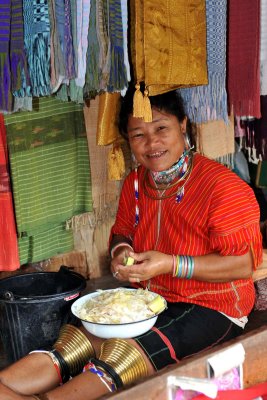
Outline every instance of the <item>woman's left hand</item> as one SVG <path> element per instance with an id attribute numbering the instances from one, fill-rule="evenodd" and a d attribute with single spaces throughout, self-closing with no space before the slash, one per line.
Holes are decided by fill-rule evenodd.
<path id="1" fill-rule="evenodd" d="M 124 266 L 119 268 L 119 275 L 122 280 L 126 280 L 130 282 L 138 282 L 148 280 L 158 275 L 168 273 L 172 273 L 173 263 L 173 259 L 172 255 L 165 254 L 157 251 L 149 251 L 145 252 L 139 253 L 130 252 L 129 255 L 131 257 L 135 260 L 135 264 L 128 266 Z"/>

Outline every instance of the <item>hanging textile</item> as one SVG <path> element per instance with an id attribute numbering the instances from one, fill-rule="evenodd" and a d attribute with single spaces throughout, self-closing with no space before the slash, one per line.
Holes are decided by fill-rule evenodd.
<path id="1" fill-rule="evenodd" d="M 22 0 L 4 0 L 1 2 L 0 13 L 0 110 L 11 112 L 13 108 L 13 103 L 12 92 L 17 91 L 16 95 L 25 96 L 25 91 L 29 92 L 29 79 L 27 69 L 27 63 L 24 51 L 23 34 Z"/>
<path id="2" fill-rule="evenodd" d="M 108 20 L 109 22 L 108 13 L 108 3 L 102 0 L 98 0 L 96 4 L 97 7 L 96 12 L 96 31 L 98 39 L 99 47 L 99 65 L 101 78 L 100 81 L 99 90 L 103 91 L 107 90 L 107 86 L 109 78 L 110 64 L 110 46 L 109 33 L 109 29 Z"/>
<path id="3" fill-rule="evenodd" d="M 132 27 L 132 58 L 134 66 L 135 78 L 136 82 L 144 81 L 148 90 L 148 94 L 153 96 L 171 90 L 183 87 L 207 84 L 206 49 L 206 31 L 205 0 L 183 0 L 178 2 L 174 0 L 136 0 L 130 3 L 132 7 L 131 13 L 132 17 L 131 25 Z"/>
<path id="4" fill-rule="evenodd" d="M 122 23 L 123 31 L 123 40 L 124 58 L 124 62 L 126 70 L 126 76 L 129 83 L 131 80 L 131 75 L 129 59 L 128 48 L 128 22 L 129 18 L 128 7 L 128 3 L 123 0 L 121 0 Z M 124 92 L 127 90 L 128 84 L 125 89 L 122 91 Z"/>
<path id="5" fill-rule="evenodd" d="M 121 0 L 109 0 L 108 4 L 109 10 L 109 24 L 110 46 L 110 71 L 108 85 L 108 91 L 111 92 L 119 91 L 123 89 L 127 86 L 127 76 L 124 59 L 123 34 L 122 15 L 121 4 Z"/>
<path id="6" fill-rule="evenodd" d="M 49 95 L 51 91 L 50 84 L 50 27 L 48 5 L 47 0 L 23 0 L 24 32 L 24 41 L 29 67 L 29 72 L 31 83 L 33 96 L 42 96 Z"/>
<path id="7" fill-rule="evenodd" d="M 86 98 L 93 98 L 98 90 L 100 84 L 100 80 L 99 55 L 99 43 L 96 28 L 96 1 L 91 1 L 90 8 L 90 15 L 88 35 L 88 41 L 86 69 L 85 84 L 84 90 Z"/>
<path id="8" fill-rule="evenodd" d="M 260 0 L 260 94 L 263 95 L 267 95 L 267 0 Z"/>
<path id="9" fill-rule="evenodd" d="M 228 2 L 228 13 L 229 17 L 228 24 L 228 57 L 227 62 L 228 72 L 227 85 L 229 106 L 233 107 L 233 111 L 236 116 L 253 116 L 260 119 L 260 56 L 259 52 L 260 40 L 260 0 L 251 1 L 249 0 L 237 0 Z"/>
<path id="10" fill-rule="evenodd" d="M 6 132 L 4 124 L 4 119 L 2 114 L 0 114 L 0 230 L 1 234 L 0 247 L 0 271 L 12 271 L 19 268 L 20 264 L 18 253 L 18 247 L 17 236 L 11 189 L 9 172 L 8 167 L 8 157 L 6 141 Z"/>
<path id="11" fill-rule="evenodd" d="M 220 162 L 227 165 L 229 167 L 233 168 L 233 153 L 235 152 L 234 133 L 234 119 L 233 114 L 230 118 L 228 123 L 226 124 L 222 119 L 217 121 L 210 121 L 206 123 L 197 124 L 197 148 L 200 153 L 210 158 L 215 159 Z"/>
<path id="12" fill-rule="evenodd" d="M 212 120 L 218 120 L 222 119 L 226 123 L 228 123 L 226 84 L 226 31 L 227 9 L 227 0 L 206 0 L 206 7 L 207 42 L 208 85 L 184 89 L 181 89 L 180 92 L 185 102 L 186 110 L 189 117 L 193 122 L 202 123 Z"/>
<path id="13" fill-rule="evenodd" d="M 254 138 L 254 145 L 256 149 L 257 153 L 257 157 L 263 160 L 267 160 L 267 95 L 265 96 L 260 96 L 261 106 L 261 118 L 259 119 L 255 119 L 254 122 L 255 127 Z"/>
<path id="14" fill-rule="evenodd" d="M 65 67 L 63 59 L 63 55 L 61 50 L 57 24 L 56 21 L 56 0 L 51 0 L 48 2 L 49 10 L 50 32 L 50 63 L 51 67 L 50 78 L 51 91 L 56 92 L 61 84 L 64 78 L 65 74 Z"/>
<path id="15" fill-rule="evenodd" d="M 20 237 L 19 244 L 24 249 L 23 253 L 28 259 L 22 258 L 20 263 L 39 261 L 61 252 L 72 250 L 71 234 L 64 229 L 65 221 L 74 215 L 92 210 L 90 169 L 86 135 L 82 106 L 71 103 L 63 103 L 51 97 L 34 99 L 34 109 L 33 113 L 23 112 L 6 116 L 5 121 L 7 130 L 14 198 L 18 233 Z M 52 250 L 50 246 L 52 233 L 57 237 Z M 42 244 L 38 241 L 42 237 Z M 48 239 L 43 240 L 46 234 Z M 37 260 L 35 254 L 39 254 Z M 42 249 L 42 258 L 40 249 Z"/>
<path id="16" fill-rule="evenodd" d="M 83 87 L 85 83 L 86 63 L 86 55 L 88 44 L 88 34 L 90 11 L 90 0 L 77 0 L 76 8 L 77 6 L 77 55 L 78 53 L 77 61 L 77 72 L 75 81 L 77 86 Z"/>
<path id="17" fill-rule="evenodd" d="M 104 145 L 108 145 L 116 141 L 120 137 L 117 122 L 119 112 L 120 100 L 120 93 L 110 93 L 106 92 L 100 94 L 98 103 L 99 107 L 96 137 L 97 144 L 102 146 Z"/>

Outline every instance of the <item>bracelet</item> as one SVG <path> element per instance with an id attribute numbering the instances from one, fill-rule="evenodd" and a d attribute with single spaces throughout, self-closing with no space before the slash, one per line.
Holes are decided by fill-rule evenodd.
<path id="1" fill-rule="evenodd" d="M 129 247 L 133 252 L 133 249 L 131 245 L 129 243 L 125 242 L 120 242 L 122 243 L 119 243 L 112 248 L 110 252 L 111 256 L 111 258 L 114 258 L 114 254 L 115 250 L 116 250 L 120 247 L 124 246 L 125 248 L 125 246 Z"/>
<path id="2" fill-rule="evenodd" d="M 194 269 L 195 265 L 193 256 L 183 256 L 177 255 L 176 258 L 176 264 L 175 261 L 175 257 L 173 254 L 173 277 L 175 277 L 185 279 L 190 279 L 193 277 Z"/>
<path id="3" fill-rule="evenodd" d="M 116 389 L 115 385 L 113 382 L 112 378 L 105 373 L 106 372 L 100 369 L 97 369 L 95 364 L 91 362 L 88 363 L 88 364 L 84 366 L 83 371 L 83 372 L 88 371 L 89 371 L 97 375 L 100 379 L 103 382 L 110 392 L 114 392 Z"/>
<path id="4" fill-rule="evenodd" d="M 175 255 L 172 255 L 173 261 L 172 276 L 175 277 L 176 275 L 176 262 Z"/>
<path id="5" fill-rule="evenodd" d="M 103 361 L 98 359 L 94 359 L 92 358 L 88 361 L 99 367 L 109 374 L 111 378 L 115 384 L 116 388 L 118 389 L 123 387 L 123 383 L 120 376 L 117 373 L 112 367 Z"/>
<path id="6" fill-rule="evenodd" d="M 67 363 L 63 357 L 62 356 L 60 352 L 55 349 L 52 349 L 51 352 L 55 356 L 58 361 L 59 362 L 62 379 L 62 382 L 65 383 L 70 379 L 70 372 L 69 367 Z"/>
<path id="7" fill-rule="evenodd" d="M 32 351 L 28 354 L 37 353 L 42 353 L 48 355 L 52 361 L 57 373 L 59 380 L 61 386 L 63 382 L 61 374 L 61 369 L 60 364 L 58 360 L 55 355 L 54 355 L 52 351 L 40 350 L 36 350 Z M 38 400 L 38 397 L 37 398 Z"/>

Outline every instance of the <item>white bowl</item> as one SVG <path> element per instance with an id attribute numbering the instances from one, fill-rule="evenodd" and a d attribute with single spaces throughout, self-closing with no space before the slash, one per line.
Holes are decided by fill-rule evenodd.
<path id="1" fill-rule="evenodd" d="M 85 303 L 92 298 L 99 295 L 105 291 L 98 292 L 94 292 L 81 297 L 74 302 L 71 307 L 71 310 L 74 315 L 81 320 L 82 323 L 86 330 L 92 334 L 98 337 L 106 339 L 113 338 L 132 338 L 142 334 L 146 332 L 153 327 L 159 315 L 163 310 L 151 317 L 141 321 L 125 323 L 113 324 L 90 322 L 83 319 L 79 316 L 79 312 Z M 111 292 L 123 289 L 124 290 L 136 291 L 137 289 L 116 288 L 118 289 L 112 289 L 106 290 Z M 166 309 L 167 304 L 164 298 L 165 307 Z M 156 292 L 154 296 L 157 296 Z"/>

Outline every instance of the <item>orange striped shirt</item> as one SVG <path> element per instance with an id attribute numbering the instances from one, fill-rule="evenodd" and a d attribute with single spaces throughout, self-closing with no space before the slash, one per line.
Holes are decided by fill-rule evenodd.
<path id="1" fill-rule="evenodd" d="M 155 250 L 168 254 L 199 256 L 217 252 L 223 256 L 232 255 L 242 255 L 252 249 L 254 269 L 262 262 L 262 240 L 259 223 L 259 207 L 251 188 L 235 174 L 222 165 L 201 155 L 196 153 L 194 157 L 192 173 L 185 186 L 185 193 L 181 203 L 176 203 L 175 196 L 160 200 L 154 200 L 145 195 L 142 184 L 145 170 L 142 166 L 138 168 L 140 220 L 138 226 L 134 228 L 135 216 L 134 173 L 130 173 L 124 182 L 121 194 L 115 223 L 112 228 L 111 234 L 119 234 L 131 238 L 135 252 Z M 238 318 L 249 314 L 253 306 L 255 299 L 254 285 L 252 279 L 237 280 L 224 283 L 215 283 L 174 278 L 170 273 L 151 278 L 150 289 L 162 295 L 170 302 L 186 302 L 193 303 L 220 311 L 230 316 Z M 165 191 L 166 196 L 177 191 L 177 187 L 172 187 Z M 155 195 L 155 191 L 148 187 L 148 194 Z M 142 282 L 141 286 L 146 286 L 148 282 Z"/>

